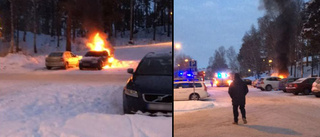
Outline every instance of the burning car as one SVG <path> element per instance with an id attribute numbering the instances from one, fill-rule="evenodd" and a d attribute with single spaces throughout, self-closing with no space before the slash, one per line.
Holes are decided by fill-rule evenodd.
<path id="1" fill-rule="evenodd" d="M 108 65 L 112 65 L 111 64 L 113 60 L 113 57 L 109 56 L 108 52 L 106 51 L 88 51 L 80 61 L 79 64 L 79 69 L 82 70 L 85 68 L 95 68 L 99 70 L 101 70 L 104 66 Z"/>
<path id="2" fill-rule="evenodd" d="M 146 55 L 141 61 L 135 71 L 131 68 L 126 71 L 132 75 L 127 82 L 126 86 L 124 87 L 123 94 L 123 107 L 124 113 L 134 113 L 138 111 L 142 111 L 143 112 L 147 111 L 152 113 L 160 111 L 163 112 L 172 112 L 173 93 L 172 80 L 172 53 L 167 53 L 157 54 L 152 52 Z"/>

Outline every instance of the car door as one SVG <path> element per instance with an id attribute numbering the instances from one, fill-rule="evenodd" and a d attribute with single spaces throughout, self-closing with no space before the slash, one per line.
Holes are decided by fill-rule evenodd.
<path id="1" fill-rule="evenodd" d="M 189 89 L 189 83 L 179 83 L 175 86 L 174 93 L 174 100 L 188 100 L 189 98 L 188 99 L 189 93 L 188 95 Z"/>
<path id="2" fill-rule="evenodd" d="M 72 65 L 76 66 L 76 64 L 77 66 L 79 61 L 78 57 L 71 52 L 70 53 L 70 57 L 72 61 Z"/>

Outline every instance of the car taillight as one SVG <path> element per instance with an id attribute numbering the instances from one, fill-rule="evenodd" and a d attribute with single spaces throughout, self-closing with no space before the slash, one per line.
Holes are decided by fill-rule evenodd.
<path id="1" fill-rule="evenodd" d="M 261 80 L 260 84 L 264 84 L 263 80 L 262 82 Z"/>
<path id="2" fill-rule="evenodd" d="M 62 58 L 59 60 L 64 61 L 64 59 Z"/>
<path id="3" fill-rule="evenodd" d="M 297 88 L 299 86 L 297 84 L 293 84 L 293 86 Z"/>
<path id="4" fill-rule="evenodd" d="M 207 88 L 204 84 L 204 90 L 207 91 Z"/>

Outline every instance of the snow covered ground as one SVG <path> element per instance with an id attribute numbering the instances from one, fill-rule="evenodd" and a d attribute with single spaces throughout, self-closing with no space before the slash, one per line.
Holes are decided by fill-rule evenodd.
<path id="1" fill-rule="evenodd" d="M 170 42 L 165 42 L 167 43 L 162 43 L 147 45 L 124 46 L 121 46 L 115 47 L 115 58 L 117 59 L 123 64 L 124 68 L 119 68 L 111 69 L 112 73 L 114 73 L 114 71 L 118 71 L 125 72 L 127 68 L 136 68 L 140 60 L 141 59 L 149 52 L 170 52 L 172 49 L 172 43 Z M 45 68 L 45 59 L 46 55 L 36 55 L 14 54 L 9 54 L 5 57 L 0 57 L 0 73 L 19 73 L 35 71 L 46 71 Z M 86 51 L 82 51 L 78 52 L 75 52 L 75 54 L 82 56 L 84 55 Z M 78 69 L 69 69 L 75 71 Z M 103 70 L 110 72 L 110 69 L 106 70 Z M 61 71 L 64 72 L 66 71 Z"/>
<path id="2" fill-rule="evenodd" d="M 209 87 L 208 90 L 211 95 L 209 99 L 204 102 L 212 102 L 213 106 L 206 108 L 178 113 L 174 112 L 174 136 L 180 137 L 185 136 L 204 136 L 227 137 L 233 136 L 238 137 L 249 137 L 247 136 L 262 137 L 270 136 L 279 137 L 295 136 L 312 137 L 316 137 L 320 135 L 319 126 L 320 128 L 320 99 L 315 97 L 314 95 L 300 95 L 296 96 L 290 93 L 285 93 L 282 91 L 273 91 L 269 92 L 260 90 L 249 86 L 249 91 L 247 98 L 246 108 L 248 124 L 243 124 L 240 113 L 239 125 L 232 125 L 233 119 L 231 100 L 227 92 L 228 87 Z M 191 103 L 187 103 L 189 109 L 193 107 Z M 200 104 L 196 104 L 193 106 L 197 106 Z"/>
<path id="3" fill-rule="evenodd" d="M 126 68 L 109 69 L 101 71 L 81 71 L 76 68 L 65 70 L 45 70 L 43 56 L 8 55 L 10 56 L 0 58 L 0 124 L 0 137 L 28 137 L 32 136 L 37 137 L 103 137 L 107 136 L 114 137 L 144 137 L 148 136 L 161 137 L 172 136 L 172 117 L 159 116 L 155 117 L 145 116 L 145 114 L 123 115 L 122 104 L 122 91 L 127 79 L 131 76 L 126 72 Z M 115 55 L 124 60 L 138 62 L 146 53 L 151 51 L 160 52 L 169 52 L 173 48 L 167 43 L 154 46 L 143 46 L 128 48 L 117 49 Z"/>

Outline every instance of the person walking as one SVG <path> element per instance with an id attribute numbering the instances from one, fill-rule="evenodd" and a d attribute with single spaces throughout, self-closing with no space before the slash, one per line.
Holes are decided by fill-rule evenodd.
<path id="1" fill-rule="evenodd" d="M 242 117 L 244 124 L 248 123 L 247 122 L 246 117 L 245 105 L 246 101 L 245 95 L 246 96 L 248 92 L 248 88 L 246 84 L 243 82 L 238 73 L 235 73 L 233 82 L 231 84 L 229 87 L 228 92 L 232 100 L 233 110 L 234 120 L 233 124 L 238 124 L 238 118 L 239 112 L 238 114 L 238 109 L 240 106 L 240 109 Z"/>

